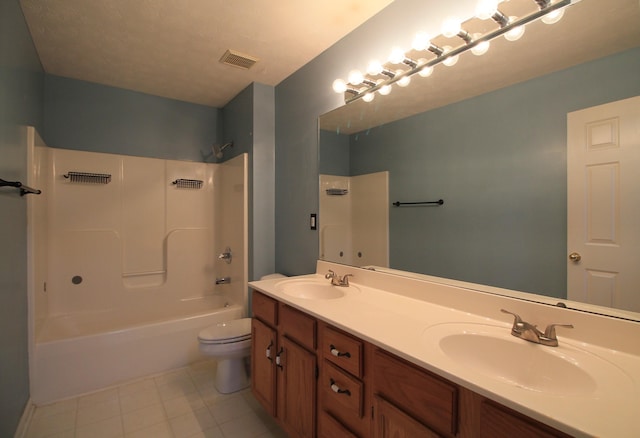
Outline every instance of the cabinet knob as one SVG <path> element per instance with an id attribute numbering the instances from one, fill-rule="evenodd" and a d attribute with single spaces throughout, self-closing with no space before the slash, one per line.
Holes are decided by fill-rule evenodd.
<path id="1" fill-rule="evenodd" d="M 266 354 L 265 352 L 266 358 L 270 361 L 272 361 L 271 354 L 271 347 L 273 346 L 273 342 L 272 340 L 266 349 Z"/>
<path id="2" fill-rule="evenodd" d="M 283 365 L 281 363 L 281 356 L 284 350 L 282 346 L 281 348 L 278 352 L 275 359 L 276 365 L 279 368 L 283 369 Z"/>
<path id="3" fill-rule="evenodd" d="M 330 346 L 330 353 L 334 356 L 339 357 L 343 357 L 350 358 L 351 356 L 349 352 L 341 352 L 337 349 L 335 347 L 332 343 Z"/>

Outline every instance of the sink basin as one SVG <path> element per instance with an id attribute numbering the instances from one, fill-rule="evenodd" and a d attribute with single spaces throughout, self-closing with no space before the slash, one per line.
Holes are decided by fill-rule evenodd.
<path id="1" fill-rule="evenodd" d="M 558 396 L 599 396 L 604 391 L 624 391 L 632 382 L 625 372 L 615 365 L 587 351 L 574 347 L 560 339 L 560 347 L 550 347 L 532 343 L 512 336 L 509 327 L 467 323 L 445 323 L 428 328 L 424 333 L 424 339 L 431 352 L 453 362 L 453 367 L 461 367 L 461 372 L 480 374 L 500 382 L 527 390 Z M 598 384 L 606 381 L 606 385 Z"/>
<path id="2" fill-rule="evenodd" d="M 292 297 L 310 300 L 329 300 L 341 298 L 350 293 L 358 291 L 358 287 L 351 285 L 347 287 L 332 286 L 328 280 L 321 281 L 312 279 L 296 279 L 294 280 L 285 280 L 276 284 L 275 287 L 276 291 L 281 292 Z"/>

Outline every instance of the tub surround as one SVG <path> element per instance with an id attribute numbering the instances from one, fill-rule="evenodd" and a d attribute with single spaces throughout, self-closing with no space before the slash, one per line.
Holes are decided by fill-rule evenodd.
<path id="1" fill-rule="evenodd" d="M 318 261 L 315 274 L 297 277 L 325 281 L 324 274 L 330 269 L 341 275 L 348 273 L 354 274 L 350 281 L 355 288 L 341 299 L 319 300 L 296 298 L 275 288 L 283 279 L 250 282 L 252 288 L 371 343 L 438 375 L 541 422 L 574 436 L 640 436 L 640 425 L 637 420 L 640 409 L 640 323 L 581 312 L 470 290 L 462 287 Z M 474 370 L 474 362 L 461 363 L 443 355 L 426 340 L 429 327 L 450 323 L 492 325 L 510 332 L 513 321 L 512 316 L 499 312 L 503 308 L 519 314 L 525 320 L 542 328 L 551 323 L 573 324 L 573 329 L 557 329 L 561 348 L 578 350 L 607 362 L 613 371 L 604 378 L 595 382 L 596 389 L 593 393 L 568 395 L 526 389 L 494 379 Z M 533 348 L 555 348 L 533 344 Z M 617 391 L 606 390 L 616 386 Z"/>

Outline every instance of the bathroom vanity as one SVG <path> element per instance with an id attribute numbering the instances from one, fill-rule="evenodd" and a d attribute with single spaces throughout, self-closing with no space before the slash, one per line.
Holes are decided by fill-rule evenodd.
<path id="1" fill-rule="evenodd" d="M 316 275 L 253 282 L 252 393 L 292 437 L 393 437 L 496 437 L 639 436 L 640 393 L 639 324 L 465 289 L 460 287 L 359 269 L 319 261 Z M 514 318 L 499 311 L 506 308 L 534 324 L 571 323 L 575 328 L 558 328 L 559 347 L 536 344 L 510 335 Z M 342 275 L 353 274 L 349 287 L 332 286 L 323 276 L 330 269 Z"/>

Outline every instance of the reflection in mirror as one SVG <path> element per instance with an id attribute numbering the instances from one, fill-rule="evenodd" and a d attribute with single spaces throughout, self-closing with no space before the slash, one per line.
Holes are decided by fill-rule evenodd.
<path id="1" fill-rule="evenodd" d="M 514 55 L 520 64 L 505 64 L 498 47 L 493 46 L 480 65 L 473 55 L 462 55 L 458 64 L 439 76 L 437 70 L 412 92 L 412 97 L 402 102 L 409 87 L 385 96 L 377 96 L 373 103 L 355 102 L 320 117 L 320 174 L 350 177 L 388 171 L 389 196 L 385 210 L 389 224 L 389 268 L 478 284 L 548 296 L 552 303 L 567 299 L 567 271 L 572 266 L 567 245 L 567 193 L 567 113 L 640 95 L 640 48 L 640 6 L 636 0 L 614 0 L 610 2 L 584 1 L 572 6 L 558 26 L 569 26 L 561 32 L 580 38 L 557 38 L 543 60 L 536 41 L 554 37 L 553 31 L 539 30 L 540 22 L 527 29 L 527 47 L 534 56 Z M 391 203 L 442 199 L 446 199 L 443 206 L 395 206 Z M 606 27 L 608 34 L 587 35 L 584 22 Z M 640 264 L 640 247 L 632 247 L 630 257 L 636 267 Z M 600 38 L 623 40 L 603 48 Z M 342 263 L 357 265 L 377 264 L 344 259 Z M 467 82 L 451 84 L 452 77 L 467 77 Z M 320 228 L 326 214 L 320 201 Z M 627 312 L 622 315 L 640 320 L 639 313 Z M 481 86 L 475 89 L 472 82 L 476 75 Z M 501 70 L 497 76 L 491 76 L 491 67 Z M 501 77 L 501 81 L 486 81 L 485 77 Z M 482 74 L 468 73 L 475 65 Z M 590 311 L 605 312 L 599 307 L 587 307 Z M 581 21 L 590 14 L 596 21 Z M 640 312 L 640 307 L 629 307 L 625 309 Z M 598 303 L 616 307 L 616 302 Z M 637 195 L 639 183 L 631 189 Z M 441 90 L 454 90 L 450 96 Z M 585 56 L 590 50 L 598 54 Z"/>

